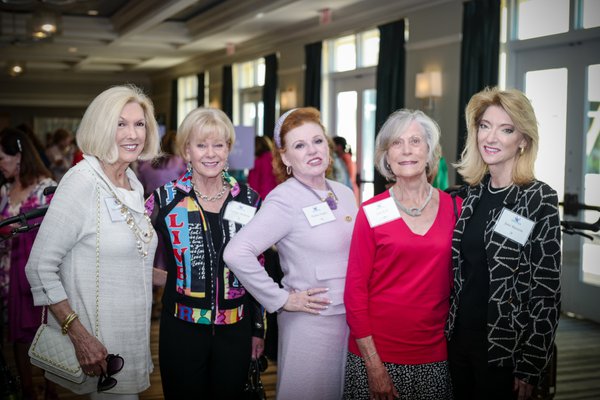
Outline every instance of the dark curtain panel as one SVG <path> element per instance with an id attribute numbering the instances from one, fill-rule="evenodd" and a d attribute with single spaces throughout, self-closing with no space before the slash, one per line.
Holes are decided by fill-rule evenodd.
<path id="1" fill-rule="evenodd" d="M 264 128 L 263 135 L 273 138 L 273 134 L 276 117 L 276 101 L 278 85 L 278 62 L 276 54 L 265 56 L 265 82 L 263 87 L 264 123 Z"/>
<path id="2" fill-rule="evenodd" d="M 459 159 L 464 146 L 467 133 L 464 112 L 466 106 L 471 96 L 488 86 L 494 86 L 498 84 L 498 80 L 500 33 L 500 0 L 474 0 L 463 3 L 463 25 L 461 51 L 461 61 L 460 84 L 458 138 L 457 147 L 457 160 Z M 457 185 L 463 183 L 462 178 L 457 173 L 456 178 Z"/>
<path id="3" fill-rule="evenodd" d="M 380 40 L 379 57 L 377 69 L 376 86 L 376 133 L 380 128 L 391 113 L 405 106 L 405 100 L 404 96 L 405 92 L 405 41 L 404 37 L 405 23 L 403 19 L 395 22 L 379 26 L 380 36 Z M 375 185 L 374 190 L 376 194 L 383 192 L 387 183 L 384 177 L 375 170 Z"/>
<path id="4" fill-rule="evenodd" d="M 197 81 L 198 79 L 197 88 L 197 106 L 200 107 L 204 106 L 205 102 L 205 88 L 204 84 L 205 78 L 205 74 L 203 73 L 199 73 L 201 74 L 197 74 Z"/>
<path id="5" fill-rule="evenodd" d="M 221 98 L 222 104 L 222 110 L 229 118 L 233 120 L 233 93 L 232 70 L 232 65 L 225 65 L 223 68 L 223 73 L 222 82 L 223 80 L 222 89 L 222 94 Z"/>
<path id="6" fill-rule="evenodd" d="M 321 71 L 322 49 L 322 42 L 305 45 L 305 61 L 306 67 L 305 72 L 304 95 L 304 106 L 311 106 L 320 110 L 321 98 Z"/>
<path id="7" fill-rule="evenodd" d="M 178 125 L 177 121 L 178 101 L 178 79 L 173 79 L 171 85 L 171 93 L 170 114 L 170 118 L 169 129 L 173 130 L 177 130 Z"/>

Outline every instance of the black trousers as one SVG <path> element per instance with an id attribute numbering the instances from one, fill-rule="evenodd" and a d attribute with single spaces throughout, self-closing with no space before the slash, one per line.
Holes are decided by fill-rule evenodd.
<path id="1" fill-rule="evenodd" d="M 513 367 L 488 367 L 487 350 L 488 344 L 485 332 L 456 329 L 448 345 L 448 358 L 453 388 L 454 400 L 512 400 L 516 398 L 513 388 L 514 379 Z"/>
<path id="2" fill-rule="evenodd" d="M 161 316 L 159 339 L 159 360 L 164 399 L 215 399 L 232 400 L 244 399 L 243 389 L 247 379 L 251 355 L 251 327 L 250 318 L 245 318 L 233 325 L 206 325 L 196 324 L 181 320 L 163 312 Z"/>

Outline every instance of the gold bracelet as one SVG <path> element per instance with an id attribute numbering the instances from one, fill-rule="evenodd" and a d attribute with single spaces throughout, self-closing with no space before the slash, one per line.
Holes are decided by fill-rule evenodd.
<path id="1" fill-rule="evenodd" d="M 75 312 L 71 312 L 65 319 L 61 326 L 61 330 L 63 335 L 67 334 L 71 324 L 74 320 L 78 318 L 78 316 Z"/>

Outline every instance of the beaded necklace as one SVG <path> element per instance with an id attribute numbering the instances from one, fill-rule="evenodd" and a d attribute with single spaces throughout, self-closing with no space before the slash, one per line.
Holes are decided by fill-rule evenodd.
<path id="1" fill-rule="evenodd" d="M 203 194 L 197 189 L 196 185 L 195 185 L 192 180 L 192 186 L 195 193 L 198 198 L 206 201 L 211 202 L 221 199 L 225 193 L 229 186 L 223 178 L 222 179 L 222 187 L 220 191 L 216 194 L 213 196 L 208 196 Z"/>
<path id="2" fill-rule="evenodd" d="M 148 231 L 143 231 L 137 223 L 129 208 L 118 198 L 110 186 L 109 187 L 121 214 L 124 218 L 127 225 L 134 235 L 136 239 L 136 247 L 141 257 L 145 258 L 148 253 L 144 246 L 148 244 L 152 239 L 154 233 L 154 229 L 152 225 L 151 220 L 146 210 L 144 210 L 144 218 L 146 221 L 148 227 Z"/>

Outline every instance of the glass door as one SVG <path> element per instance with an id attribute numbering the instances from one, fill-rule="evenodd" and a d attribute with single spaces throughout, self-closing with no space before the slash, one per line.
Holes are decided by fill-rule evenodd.
<path id="1" fill-rule="evenodd" d="M 335 115 L 333 126 L 330 132 L 331 136 L 343 136 L 351 147 L 353 160 L 356 164 L 357 170 L 356 181 L 359 187 L 358 201 L 362 202 L 374 196 L 374 153 L 375 131 L 375 102 L 376 96 L 374 75 L 356 75 L 340 78 L 335 78 L 332 83 L 333 93 L 332 100 L 334 104 Z"/>
<path id="2" fill-rule="evenodd" d="M 600 207 L 600 38 L 589 36 L 584 40 L 542 47 L 517 49 L 511 53 L 514 68 L 509 76 L 509 85 L 522 89 L 532 101 L 538 119 L 540 136 L 540 146 L 536 168 L 537 178 L 551 185 L 559 194 L 559 201 L 577 196 L 577 203 Z M 597 304 L 600 295 L 600 235 L 586 232 L 590 238 L 574 235 L 563 234 L 562 294 L 563 298 L 563 311 L 570 312 L 600 322 L 600 309 Z M 592 223 L 600 219 L 600 212 L 582 210 L 573 215 L 565 214 L 561 208 L 561 218 L 565 220 L 584 220 Z"/>

